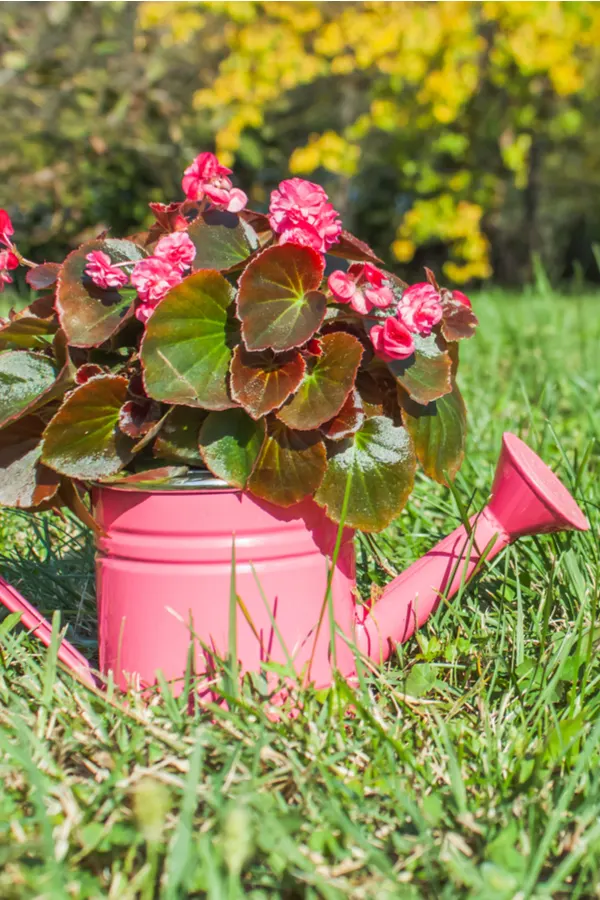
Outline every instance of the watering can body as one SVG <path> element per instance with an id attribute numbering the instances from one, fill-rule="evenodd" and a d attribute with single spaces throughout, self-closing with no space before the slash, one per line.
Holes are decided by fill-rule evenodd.
<path id="1" fill-rule="evenodd" d="M 266 663 L 292 664 L 298 674 L 320 687 L 330 684 L 334 665 L 348 679 L 355 675 L 357 651 L 377 663 L 386 659 L 395 645 L 408 640 L 436 608 L 442 596 L 449 598 L 469 579 L 483 559 L 490 559 L 507 544 L 523 535 L 568 529 L 587 530 L 587 520 L 569 493 L 533 451 L 512 434 L 505 434 L 490 503 L 465 529 L 462 525 L 390 583 L 372 609 L 356 603 L 353 531 L 344 529 L 335 566 L 330 572 L 338 528 L 310 498 L 286 510 L 210 479 L 188 489 L 139 491 L 110 485 L 93 489 L 94 514 L 103 532 L 97 543 L 97 576 L 99 659 L 101 672 L 112 672 L 119 687 L 153 685 L 159 668 L 177 692 L 182 686 L 192 641 L 194 673 L 201 675 L 209 693 L 214 660 L 236 653 L 242 671 L 258 670 Z M 49 624 L 13 589 L 0 583 L 0 598 L 7 607 L 23 611 L 22 622 L 47 643 L 50 635 Z M 82 657 L 65 641 L 58 656 L 88 681 L 93 678 Z"/>

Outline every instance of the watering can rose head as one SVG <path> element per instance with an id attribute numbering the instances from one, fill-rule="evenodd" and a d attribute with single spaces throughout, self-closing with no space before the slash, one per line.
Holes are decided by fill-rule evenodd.
<path id="1" fill-rule="evenodd" d="M 399 514 L 411 492 L 417 463 L 437 482 L 452 478 L 463 461 L 466 411 L 456 381 L 459 341 L 472 335 L 478 322 L 465 295 L 439 287 L 431 271 L 424 282 L 409 287 L 385 269 L 370 247 L 343 229 L 338 215 L 321 186 L 294 177 L 272 192 L 268 215 L 249 211 L 246 196 L 231 180 L 232 173 L 211 153 L 201 153 L 184 172 L 182 201 L 150 205 L 155 221 L 147 231 L 120 240 L 103 234 L 70 253 L 63 263 L 32 264 L 20 254 L 9 215 L 0 210 L 0 288 L 12 280 L 15 267 L 28 266 L 26 280 L 37 296 L 28 308 L 0 321 L 0 504 L 30 509 L 68 506 L 84 515 L 79 489 L 87 482 L 155 484 L 187 468 L 206 468 L 230 485 L 281 506 L 290 506 L 311 495 L 331 519 L 362 530 L 380 530 Z"/>

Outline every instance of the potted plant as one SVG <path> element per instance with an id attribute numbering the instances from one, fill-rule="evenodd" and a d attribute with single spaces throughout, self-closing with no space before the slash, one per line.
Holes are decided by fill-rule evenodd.
<path id="1" fill-rule="evenodd" d="M 101 667 L 139 673 L 146 682 L 158 666 L 175 678 L 185 665 L 181 632 L 199 634 L 207 666 L 211 651 L 224 652 L 230 639 L 231 548 L 236 549 L 237 640 L 253 642 L 242 662 L 248 669 L 265 659 L 293 657 L 330 670 L 331 628 L 319 628 L 325 589 L 350 591 L 353 577 L 352 530 L 379 531 L 400 514 L 412 490 L 417 464 L 439 483 L 455 476 L 463 457 L 466 425 L 464 404 L 456 380 L 460 341 L 473 335 L 477 321 L 466 295 L 440 287 L 428 269 L 426 282 L 409 286 L 388 270 L 365 243 L 344 230 L 322 187 L 293 177 L 272 192 L 268 215 L 249 210 L 245 193 L 232 186 L 231 173 L 212 153 L 201 153 L 183 174 L 184 200 L 150 206 L 156 220 L 148 230 L 119 240 L 105 233 L 73 250 L 63 262 L 31 263 L 20 254 L 8 214 L 0 211 L 0 284 L 8 283 L 16 266 L 27 266 L 26 282 L 38 296 L 25 310 L 11 314 L 0 326 L 0 504 L 34 511 L 67 506 L 98 529 Z M 93 485 L 92 515 L 82 499 L 89 485 Z M 325 277 L 326 254 L 335 263 Z"/>

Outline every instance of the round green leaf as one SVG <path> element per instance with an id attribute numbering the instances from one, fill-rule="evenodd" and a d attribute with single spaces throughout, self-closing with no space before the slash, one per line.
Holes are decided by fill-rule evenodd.
<path id="1" fill-rule="evenodd" d="M 203 466 L 203 460 L 198 446 L 200 426 L 206 417 L 206 413 L 201 410 L 183 406 L 172 408 L 165 420 L 155 440 L 153 447 L 153 455 L 157 458 L 181 463 L 193 466 Z"/>
<path id="2" fill-rule="evenodd" d="M 63 390 L 57 382 L 60 370 L 49 358 L 29 351 L 9 350 L 0 353 L 0 427 L 43 405 Z"/>
<path id="3" fill-rule="evenodd" d="M 284 507 L 293 505 L 312 493 L 319 487 L 327 465 L 325 446 L 318 432 L 294 432 L 276 419 L 270 417 L 266 422 L 266 435 L 258 457 L 248 483 L 248 489 L 257 496 Z"/>
<path id="4" fill-rule="evenodd" d="M 353 386 L 364 349 L 358 339 L 346 332 L 335 332 L 320 337 L 321 355 L 310 358 L 306 373 L 295 396 L 276 414 L 289 427 L 301 430 L 310 430 L 316 428 L 336 415 L 340 411 Z"/>
<path id="5" fill-rule="evenodd" d="M 221 410 L 233 406 L 227 387 L 229 365 L 231 360 L 235 326 L 230 317 L 233 289 L 221 274 L 213 270 L 204 270 L 189 276 L 169 292 L 157 307 L 148 323 L 141 350 L 145 384 L 148 395 L 164 402 Z"/>
<path id="6" fill-rule="evenodd" d="M 246 485 L 264 439 L 265 431 L 264 422 L 256 422 L 242 409 L 237 408 L 219 412 L 213 412 L 209 414 L 200 429 L 199 441 L 201 454 L 206 465 L 214 475 L 222 479 L 232 486 L 243 489 Z"/>
<path id="7" fill-rule="evenodd" d="M 407 360 L 395 360 L 388 363 L 389 368 L 402 386 L 417 403 L 426 404 L 452 391 L 451 373 L 452 369 L 452 360 L 446 349 L 443 339 L 432 334 L 426 337 L 414 335 L 415 353 Z"/>
<path id="8" fill-rule="evenodd" d="M 42 454 L 42 461 L 56 471 L 71 477 L 92 480 L 117 473 L 132 457 L 133 440 L 119 429 L 119 413 L 127 397 L 128 380 L 123 377 L 108 375 L 93 378 L 69 393 L 45 430 Z"/>
<path id="9" fill-rule="evenodd" d="M 413 487 L 416 462 L 411 439 L 405 428 L 394 426 L 388 418 L 376 416 L 366 420 L 360 430 L 349 439 L 336 445 L 331 456 L 321 485 L 315 496 L 316 502 L 326 508 L 327 516 L 340 523 L 348 479 L 350 479 L 349 496 L 345 525 L 364 531 L 379 531 L 386 527 L 403 509 Z"/>
<path id="10" fill-rule="evenodd" d="M 206 269 L 226 270 L 237 266 L 245 261 L 259 246 L 258 238 L 253 228 L 234 213 L 216 210 L 209 210 L 201 215 L 189 226 L 188 233 L 196 248 L 196 255 L 192 264 L 193 270 Z"/>
<path id="11" fill-rule="evenodd" d="M 461 465 L 464 455 L 466 432 L 466 411 L 464 402 L 458 387 L 454 381 L 452 392 L 425 406 L 421 406 L 406 399 L 402 399 L 404 423 L 413 440 L 417 457 L 425 473 L 434 480 L 443 484 L 447 483 L 446 474 L 453 480 Z"/>
<path id="12" fill-rule="evenodd" d="M 306 365 L 303 356 L 295 350 L 276 355 L 269 351 L 254 353 L 246 350 L 241 345 L 235 348 L 231 368 L 231 391 L 233 399 L 242 405 L 253 418 L 257 419 L 280 407 L 285 401 L 298 387 L 305 373 Z"/>
<path id="13" fill-rule="evenodd" d="M 326 311 L 326 297 L 318 290 L 324 273 L 324 260 L 321 254 L 311 248 L 288 244 L 269 248 L 256 257 L 246 268 L 240 279 L 237 305 L 238 315 L 242 322 L 242 335 L 248 350 L 258 350 L 269 348 L 278 351 L 287 350 L 305 343 L 321 325 Z"/>
<path id="14" fill-rule="evenodd" d="M 59 475 L 40 463 L 42 433 L 45 425 L 42 419 L 35 415 L 30 415 L 10 424 L 0 431 L 0 505 L 27 509 L 36 507 L 52 498 L 56 494 L 60 481 Z"/>
<path id="15" fill-rule="evenodd" d="M 105 239 L 86 242 L 67 257 L 59 273 L 56 300 L 56 306 L 61 325 L 67 336 L 70 345 L 80 347 L 95 347 L 105 342 L 120 326 L 132 308 L 135 292 L 132 287 L 104 290 L 96 286 L 84 272 L 87 262 L 86 257 L 90 252 L 99 250 L 109 255 L 112 263 L 135 262 L 145 257 L 140 247 L 128 240 Z"/>

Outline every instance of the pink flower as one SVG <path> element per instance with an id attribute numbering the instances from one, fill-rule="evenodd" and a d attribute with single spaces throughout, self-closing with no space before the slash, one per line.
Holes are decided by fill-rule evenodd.
<path id="1" fill-rule="evenodd" d="M 189 236 L 185 231 L 179 231 L 162 237 L 158 242 L 154 251 L 154 257 L 163 260 L 170 268 L 174 268 L 181 273 L 190 266 L 196 254 L 196 248 Z"/>
<path id="2" fill-rule="evenodd" d="M 210 183 L 217 177 L 230 175 L 232 170 L 220 164 L 216 156 L 210 152 L 203 152 L 198 155 L 190 166 L 185 169 L 182 184 L 183 190 L 188 200 L 201 200 L 204 196 L 204 188 L 206 184 Z"/>
<path id="3" fill-rule="evenodd" d="M 368 263 L 353 263 L 346 272 L 337 269 L 328 277 L 328 286 L 336 301 L 342 303 L 349 303 L 354 310 L 361 314 L 367 314 L 373 307 L 383 309 L 388 308 L 394 301 L 394 295 L 391 289 L 384 285 L 385 274 L 376 267 Z"/>
<path id="4" fill-rule="evenodd" d="M 338 241 L 341 233 L 341 225 L 338 214 L 329 201 L 327 195 L 321 186 L 299 178 L 293 178 L 280 183 L 279 187 L 272 192 L 269 213 L 269 221 L 273 232 L 279 236 L 279 243 L 295 243 L 324 252 L 331 246 Z"/>
<path id="5" fill-rule="evenodd" d="M 11 242 L 10 238 L 14 233 L 14 229 L 10 218 L 6 210 L 0 208 L 0 242 L 10 246 L 12 242 Z"/>
<path id="6" fill-rule="evenodd" d="M 464 306 L 468 308 L 473 308 L 470 300 L 465 294 L 460 291 L 454 290 L 452 293 L 452 297 L 455 301 Z"/>
<path id="7" fill-rule="evenodd" d="M 85 274 L 89 276 L 95 285 L 103 289 L 117 288 L 123 286 L 128 283 L 128 275 L 119 268 L 113 265 L 109 255 L 101 251 L 93 251 L 86 255 L 86 259 L 88 263 L 84 270 Z"/>
<path id="8" fill-rule="evenodd" d="M 145 323 L 158 304 L 169 291 L 173 287 L 180 283 L 182 279 L 181 271 L 172 267 L 162 259 L 154 257 L 149 257 L 136 263 L 131 276 L 131 280 L 138 293 L 140 304 L 136 310 L 136 317 Z"/>
<path id="9" fill-rule="evenodd" d="M 377 356 L 386 361 L 409 358 L 414 352 L 414 344 L 412 334 L 398 318 L 391 317 L 386 319 L 384 325 L 376 325 L 371 328 L 370 336 L 373 347 Z"/>
<path id="10" fill-rule="evenodd" d="M 17 256 L 11 250 L 0 250 L 0 292 L 2 292 L 5 284 L 10 284 L 13 280 L 8 271 L 17 268 L 19 264 Z"/>
<path id="11" fill-rule="evenodd" d="M 199 201 L 207 197 L 216 208 L 234 212 L 238 212 L 245 208 L 248 200 L 247 195 L 239 189 L 232 186 L 232 182 L 227 176 L 232 173 L 230 169 L 220 164 L 216 156 L 208 151 L 198 155 L 192 164 L 185 170 L 182 182 L 182 187 L 188 200 Z"/>
<path id="12" fill-rule="evenodd" d="M 433 327 L 441 321 L 443 314 L 443 309 L 438 291 L 430 284 L 426 282 L 413 285 L 405 290 L 398 306 L 397 316 L 410 331 L 426 336 L 430 334 Z"/>

